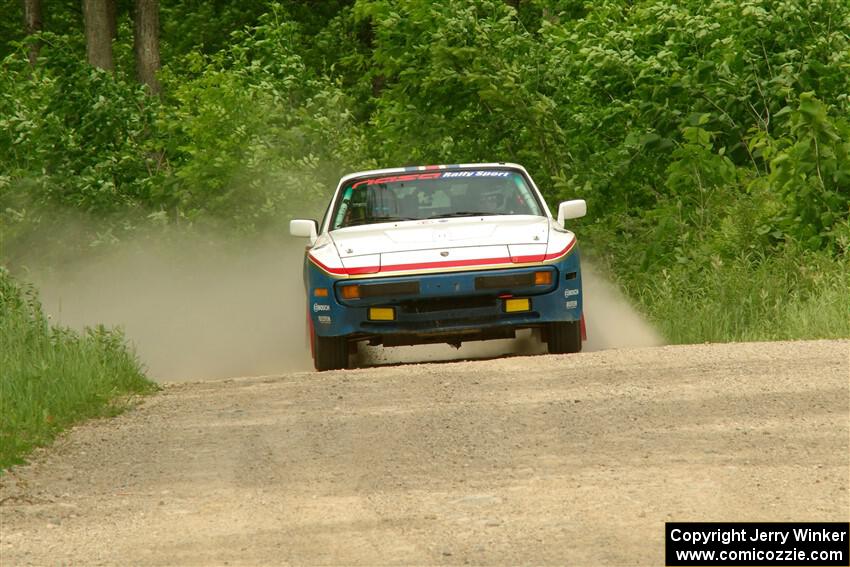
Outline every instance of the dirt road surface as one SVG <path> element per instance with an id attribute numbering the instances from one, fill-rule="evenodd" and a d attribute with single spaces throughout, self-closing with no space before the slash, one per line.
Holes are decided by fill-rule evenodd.
<path id="1" fill-rule="evenodd" d="M 664 347 L 602 351 L 572 356 L 515 357 L 492 360 L 380 367 L 320 374 L 304 373 L 171 385 L 122 416 L 78 426 L 50 448 L 36 453 L 32 464 L 14 469 L 0 479 L 0 563 L 4 565 L 390 565 L 431 564 L 662 565 L 664 521 L 847 521 L 850 514 L 850 340 Z"/>

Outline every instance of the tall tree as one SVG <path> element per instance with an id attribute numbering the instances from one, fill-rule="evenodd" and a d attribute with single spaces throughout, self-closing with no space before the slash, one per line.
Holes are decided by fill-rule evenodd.
<path id="1" fill-rule="evenodd" d="M 114 70 L 114 64 L 112 48 L 112 31 L 110 23 L 110 8 L 108 4 L 115 0 L 82 0 L 86 43 L 87 59 L 91 65 L 108 70 Z"/>
<path id="2" fill-rule="evenodd" d="M 146 84 L 152 94 L 159 94 L 161 89 L 156 74 L 160 67 L 159 36 L 159 5 L 158 0 L 135 0 L 134 21 L 134 49 L 136 69 L 136 76 L 139 82 Z"/>
<path id="3" fill-rule="evenodd" d="M 24 21 L 26 34 L 29 35 L 40 32 L 43 28 L 42 15 L 42 5 L 41 0 L 24 0 L 23 4 L 24 10 Z M 29 52 L 29 60 L 31 65 L 34 66 L 36 62 L 40 48 L 39 43 L 32 43 Z"/>
<path id="4" fill-rule="evenodd" d="M 111 36 L 114 41 L 117 37 L 117 0 L 107 0 L 107 10 L 108 24 Z"/>

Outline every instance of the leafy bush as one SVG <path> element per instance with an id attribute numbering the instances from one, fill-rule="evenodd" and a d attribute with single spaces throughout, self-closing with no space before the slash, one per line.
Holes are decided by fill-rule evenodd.
<path id="1" fill-rule="evenodd" d="M 294 51 L 301 38 L 296 23 L 281 24 L 287 15 L 277 6 L 250 28 L 233 33 L 231 46 L 212 55 L 192 50 L 165 67 L 161 73 L 167 96 L 162 100 L 152 97 L 123 72 L 113 74 L 92 68 L 79 56 L 81 37 L 44 34 L 39 66 L 30 70 L 23 47 L 5 59 L 0 69 L 0 209 L 4 222 L 0 232 L 14 248 L 33 227 L 44 222 L 42 211 L 60 206 L 84 212 L 115 237 L 144 224 L 147 216 L 155 225 L 163 219 L 185 223 L 224 220 L 218 227 L 248 233 L 279 223 L 298 209 L 316 209 L 344 170 L 373 164 L 365 155 L 363 132 L 352 120 L 346 95 L 327 80 L 314 76 Z"/>
<path id="2" fill-rule="evenodd" d="M 232 35 L 235 44 L 211 57 L 191 53 L 182 67 L 189 70 L 177 75 L 168 67 L 164 73 L 168 107 L 159 120 L 163 155 L 167 156 L 174 173 L 160 186 L 156 196 L 162 207 L 179 207 L 189 218 L 206 214 L 226 216 L 242 230 L 254 230 L 300 209 L 320 207 L 344 169 L 364 165 L 363 135 L 352 122 L 345 94 L 328 82 L 314 77 L 294 51 L 299 33 L 296 25 L 281 22 L 282 14 L 274 10 L 261 18 L 256 27 Z"/>
<path id="3" fill-rule="evenodd" d="M 124 77 L 91 67 L 78 57 L 79 39 L 45 34 L 40 65 L 32 71 L 20 53 L 7 57 L 0 70 L 0 169 L 5 172 L 4 189 L 21 205 L 58 204 L 98 214 L 121 211 L 149 203 L 151 187 L 158 181 L 156 166 L 149 158 L 149 133 L 157 108 L 140 87 Z"/>

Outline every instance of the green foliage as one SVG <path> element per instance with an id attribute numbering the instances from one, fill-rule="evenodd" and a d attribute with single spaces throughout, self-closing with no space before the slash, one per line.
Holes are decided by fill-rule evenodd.
<path id="1" fill-rule="evenodd" d="M 77 238 L 59 247 L 99 242 L 102 231 L 119 233 L 128 231 L 128 215 L 144 216 L 156 204 L 152 199 L 152 189 L 161 182 L 163 172 L 153 153 L 151 131 L 159 106 L 135 82 L 120 74 L 113 75 L 87 65 L 82 58 L 82 38 L 45 33 L 38 66 L 30 70 L 23 48 L 6 58 L 0 67 L 0 243 L 4 260 L 29 249 L 34 238 L 55 231 L 56 211 L 63 216 L 69 211 L 99 219 L 100 227 L 87 237 Z"/>
<path id="2" fill-rule="evenodd" d="M 120 75 L 116 76 L 88 65 L 79 58 L 79 39 L 45 33 L 39 66 L 31 70 L 22 55 L 8 57 L 0 71 L 0 166 L 7 176 L 5 183 L 10 194 L 34 204 L 52 203 L 101 214 L 148 204 L 150 188 L 157 180 L 147 157 L 148 131 L 156 110 L 156 103 L 148 98 L 137 84 Z"/>
<path id="3" fill-rule="evenodd" d="M 769 256 L 759 253 L 744 253 L 728 258 L 715 257 L 703 264 L 675 263 L 658 270 L 625 274 L 621 271 L 617 279 L 632 296 L 638 298 L 650 319 L 670 342 L 679 343 L 828 338 L 850 338 L 850 256 L 845 255 L 835 258 L 827 254 L 790 246 L 781 252 Z"/>
<path id="4" fill-rule="evenodd" d="M 0 0 L 0 13 L 4 14 L 4 18 L 0 18 L 0 38 L 5 38 L 0 45 L 0 57 L 7 55 L 10 51 L 14 49 L 13 42 L 20 42 L 25 36 L 23 21 L 24 21 L 23 6 L 21 2 L 17 0 Z"/>
<path id="5" fill-rule="evenodd" d="M 307 69 L 296 52 L 301 34 L 280 6 L 274 6 L 255 26 L 232 34 L 232 46 L 210 56 L 193 50 L 163 68 L 164 99 L 153 98 L 122 71 L 112 74 L 91 68 L 80 56 L 82 37 L 43 34 L 44 45 L 37 68 L 29 69 L 23 48 L 6 58 L 0 70 L 0 235 L 10 248 L 19 248 L 30 240 L 35 227 L 43 226 L 56 206 L 69 207 L 98 219 L 99 228 L 116 238 L 136 227 L 169 219 L 185 223 L 215 221 L 231 230 L 250 232 L 281 222 L 298 210 L 316 210 L 343 171 L 374 163 L 365 157 L 363 132 L 353 122 L 346 93 Z"/>
<path id="6" fill-rule="evenodd" d="M 43 29 L 57 35 L 65 35 L 82 32 L 82 5 L 80 0 L 49 0 L 49 2 L 42 0 L 42 21 Z M 24 9 L 22 0 L 0 0 L 0 12 L 3 16 L 0 21 L 0 60 L 18 50 L 18 43 L 25 39 L 24 20 Z M 119 11 L 127 11 L 125 4 L 133 0 L 118 0 Z"/>
<path id="7" fill-rule="evenodd" d="M 835 241 L 835 223 L 847 211 L 850 198 L 850 124 L 846 119 L 830 119 L 826 106 L 811 93 L 803 93 L 795 110 L 786 107 L 790 134 L 773 142 L 771 150 L 771 182 L 782 194 L 786 200 L 789 219 L 786 230 L 791 231 L 811 248 L 819 248 L 827 241 Z"/>
<path id="8" fill-rule="evenodd" d="M 236 2 L 225 0 L 160 0 L 161 50 L 164 62 L 187 53 L 195 51 L 206 54 L 212 54 L 228 47 L 231 33 L 256 24 L 257 19 L 267 11 L 269 2 L 261 0 L 243 0 Z"/>
<path id="9" fill-rule="evenodd" d="M 258 26 L 233 35 L 234 46 L 213 56 L 190 55 L 185 65 L 189 72 L 178 76 L 167 67 L 163 77 L 169 105 L 159 123 L 164 143 L 161 149 L 173 168 L 173 174 L 161 187 L 157 195 L 163 207 L 178 207 L 190 216 L 208 213 L 227 215 L 243 229 L 255 229 L 267 220 L 308 205 L 319 197 L 326 198 L 328 189 L 336 182 L 342 169 L 362 161 L 362 136 L 352 123 L 344 93 L 326 82 L 313 77 L 294 50 L 298 31 L 294 24 L 285 23 L 282 12 L 276 9 L 261 18 Z"/>
<path id="10" fill-rule="evenodd" d="M 46 443 L 64 429 L 84 419 L 117 413 L 127 406 L 128 396 L 153 391 L 154 385 L 146 379 L 134 354 L 129 350 L 120 331 L 97 327 L 80 334 L 67 329 L 52 326 L 44 316 L 34 292 L 17 284 L 4 268 L 0 269 L 0 388 L 0 469 L 19 462 L 34 447 Z"/>
<path id="11" fill-rule="evenodd" d="M 470 2 L 451 1 L 438 3 L 419 1 L 398 4 L 382 0 L 356 2 L 352 17 L 372 21 L 374 33 L 370 70 L 372 80 L 378 80 L 382 86 L 371 121 L 374 151 L 387 163 L 497 161 L 508 160 L 525 162 L 532 166 L 547 165 L 554 168 L 548 157 L 557 155 L 555 148 L 566 145 L 554 112 L 554 103 L 545 91 L 538 89 L 543 71 L 539 66 L 539 46 L 515 18 L 515 12 L 501 0 Z"/>

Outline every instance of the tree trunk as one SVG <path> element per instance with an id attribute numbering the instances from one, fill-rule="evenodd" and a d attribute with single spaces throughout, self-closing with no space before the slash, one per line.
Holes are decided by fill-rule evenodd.
<path id="1" fill-rule="evenodd" d="M 111 36 L 113 40 L 117 39 L 117 0 L 107 0 L 107 12 L 108 24 Z"/>
<path id="2" fill-rule="evenodd" d="M 110 71 L 114 70 L 114 65 L 112 47 L 112 32 L 110 28 L 108 3 L 114 0 L 83 0 L 83 11 L 86 41 L 86 47 L 87 59 L 91 65 Z"/>
<path id="3" fill-rule="evenodd" d="M 41 0 L 23 0 L 24 9 L 25 31 L 28 36 L 39 32 L 43 30 L 42 13 L 42 5 Z M 35 66 L 40 49 L 40 43 L 34 43 L 30 46 L 29 55 L 29 61 L 31 66 Z"/>
<path id="4" fill-rule="evenodd" d="M 159 11 L 158 0 L 135 0 L 134 21 L 134 49 L 136 68 L 136 76 L 138 81 L 148 86 L 151 94 L 159 94 L 161 90 L 156 74 L 160 67 L 159 36 Z"/>

